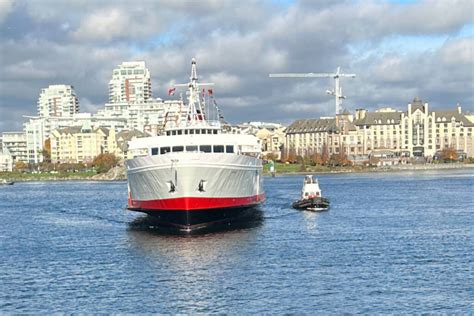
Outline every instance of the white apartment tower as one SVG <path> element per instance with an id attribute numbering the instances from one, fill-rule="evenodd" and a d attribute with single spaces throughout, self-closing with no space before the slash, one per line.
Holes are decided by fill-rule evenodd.
<path id="1" fill-rule="evenodd" d="M 38 101 L 38 115 L 41 117 L 72 117 L 74 114 L 79 112 L 79 103 L 73 86 L 69 85 L 50 85 L 48 88 L 42 89 Z"/>
<path id="2" fill-rule="evenodd" d="M 147 102 L 148 99 L 151 99 L 152 94 L 151 89 L 150 71 L 146 68 L 144 61 L 132 61 L 130 62 L 124 62 L 115 69 L 114 68 L 112 78 L 109 83 L 109 103 L 118 103 L 141 104 Z"/>

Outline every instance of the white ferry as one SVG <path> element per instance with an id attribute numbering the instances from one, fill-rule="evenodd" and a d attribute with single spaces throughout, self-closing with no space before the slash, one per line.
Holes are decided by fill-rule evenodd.
<path id="1" fill-rule="evenodd" d="M 189 232 L 203 227 L 237 218 L 265 200 L 265 194 L 263 188 L 261 150 L 257 139 L 254 135 L 225 134 L 219 120 L 210 120 L 206 112 L 206 107 L 201 91 L 202 87 L 210 84 L 198 83 L 195 60 L 193 58 L 190 83 L 175 87 L 188 87 L 187 104 L 183 104 L 183 110 L 165 124 L 164 135 L 135 139 L 129 143 L 129 149 L 135 158 L 126 161 L 129 194 L 128 201 L 128 209 L 147 213 L 157 218 L 159 223 Z"/>

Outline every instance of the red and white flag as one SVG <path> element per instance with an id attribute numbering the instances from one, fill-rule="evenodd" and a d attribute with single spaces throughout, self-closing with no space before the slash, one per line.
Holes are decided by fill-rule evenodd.
<path id="1" fill-rule="evenodd" d="M 174 95 L 176 88 L 172 88 L 168 89 L 168 95 L 170 96 Z"/>

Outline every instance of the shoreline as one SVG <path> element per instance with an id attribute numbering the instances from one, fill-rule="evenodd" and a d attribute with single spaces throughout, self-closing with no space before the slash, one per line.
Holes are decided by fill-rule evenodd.
<path id="1" fill-rule="evenodd" d="M 395 173 L 407 171 L 419 171 L 442 170 L 455 170 L 462 169 L 467 170 L 469 169 L 474 170 L 474 164 L 438 164 L 434 165 L 426 164 L 421 165 L 405 165 L 385 167 L 369 168 L 351 168 L 319 171 L 315 170 L 297 171 L 292 171 L 276 172 L 274 177 L 311 174 L 343 174 L 352 173 L 356 174 L 369 173 Z M 100 182 L 115 182 L 126 181 L 126 178 L 120 174 L 114 174 L 114 177 L 109 178 L 105 174 L 101 174 L 90 176 L 68 176 L 60 177 L 56 176 L 48 177 L 29 177 L 25 176 L 25 178 L 9 177 L 5 172 L 4 174 L 0 175 L 0 179 L 4 179 L 8 181 L 12 181 L 16 183 L 25 182 L 58 182 L 69 181 L 73 182 L 77 181 Z M 265 177 L 272 177 L 271 173 L 265 170 L 262 175 Z"/>
<path id="2" fill-rule="evenodd" d="M 281 176 L 294 175 L 317 174 L 339 174 L 356 173 L 354 174 L 363 173 L 395 173 L 407 171 L 422 171 L 445 170 L 472 169 L 474 170 L 474 164 L 442 164 L 432 165 L 426 164 L 428 165 L 413 165 L 391 166 L 387 167 L 367 168 L 362 168 L 358 169 L 352 168 L 337 170 L 319 171 L 311 170 L 303 171 L 281 172 L 276 172 L 274 177 Z M 264 176 L 268 177 L 272 176 L 270 172 L 265 172 Z"/>

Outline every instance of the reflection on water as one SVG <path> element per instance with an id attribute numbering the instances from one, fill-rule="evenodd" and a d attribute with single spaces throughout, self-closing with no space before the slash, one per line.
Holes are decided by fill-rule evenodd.
<path id="1" fill-rule="evenodd" d="M 262 221 L 253 221 L 241 222 L 238 226 L 237 224 L 230 230 L 223 230 L 206 234 L 194 235 L 176 235 L 164 234 L 160 229 L 153 226 L 150 227 L 146 225 L 151 219 L 147 217 L 143 217 L 138 219 L 131 223 L 127 232 L 129 239 L 131 245 L 147 255 L 161 259 L 166 258 L 172 263 L 195 264 L 201 266 L 211 262 L 219 257 L 224 256 L 228 253 L 234 253 L 234 248 L 240 248 L 253 239 L 262 223 Z"/>
<path id="2" fill-rule="evenodd" d="M 315 234 L 317 231 L 317 220 L 320 215 L 319 212 L 304 211 L 300 211 L 303 213 L 304 220 L 305 218 L 306 229 L 308 233 Z"/>
<path id="3" fill-rule="evenodd" d="M 139 218 L 130 223 L 127 231 L 128 243 L 133 251 L 141 256 L 151 265 L 154 276 L 149 282 L 160 284 L 160 287 L 166 287 L 168 302 L 172 304 L 176 311 L 192 311 L 200 313 L 208 313 L 217 311 L 215 301 L 225 299 L 224 280 L 232 275 L 233 271 L 247 261 L 246 254 L 255 252 L 263 221 L 263 213 L 259 209 L 253 217 L 246 217 L 234 222 L 229 227 L 198 235 L 172 235 L 155 224 L 154 218 L 147 216 Z M 182 290 L 183 285 L 187 290 Z"/>
<path id="4" fill-rule="evenodd" d="M 196 235 L 192 235 L 172 234 L 176 231 L 171 231 L 161 226 L 157 225 L 156 219 L 151 216 L 146 216 L 138 218 L 130 223 L 127 231 L 131 244 L 151 256 L 168 257 L 171 261 L 178 258 L 182 262 L 205 264 L 215 259 L 219 256 L 232 251 L 235 247 L 239 247 L 243 245 L 250 239 L 252 239 L 256 232 L 263 224 L 263 212 L 259 209 L 255 209 L 250 216 L 242 217 L 223 227 L 213 227 L 206 232 Z"/>

